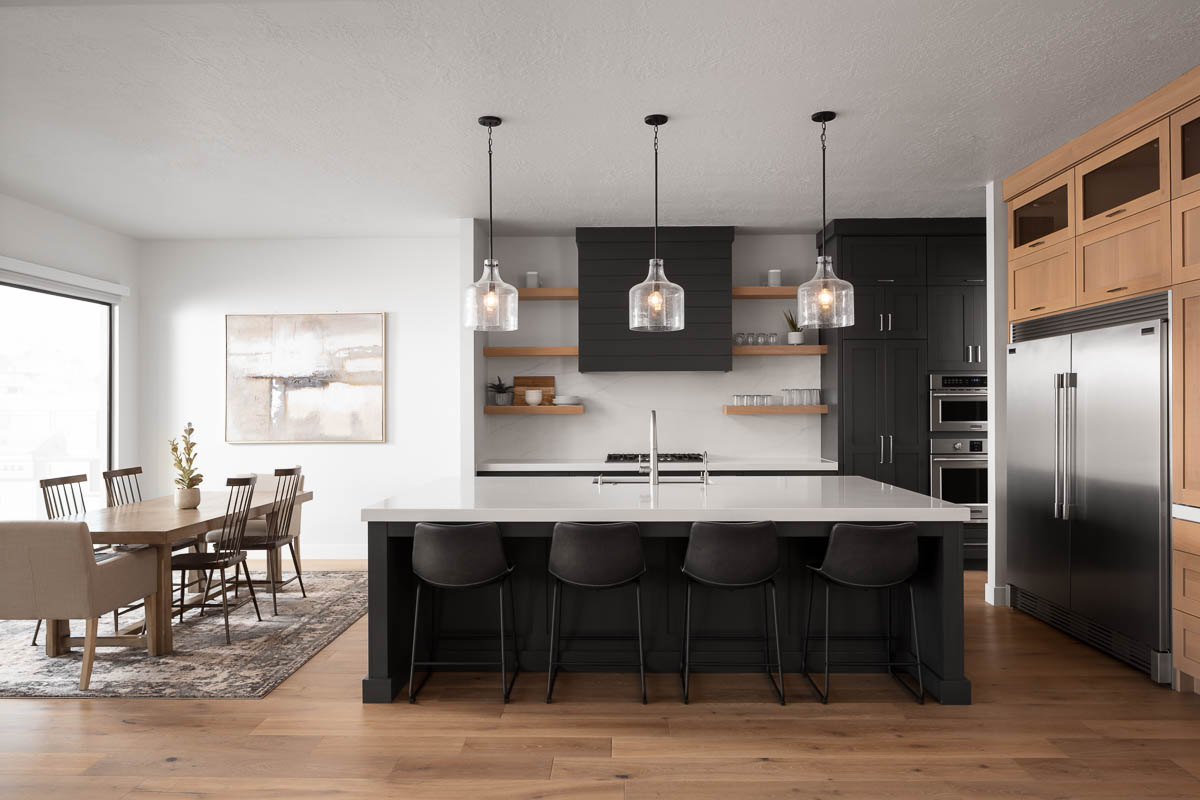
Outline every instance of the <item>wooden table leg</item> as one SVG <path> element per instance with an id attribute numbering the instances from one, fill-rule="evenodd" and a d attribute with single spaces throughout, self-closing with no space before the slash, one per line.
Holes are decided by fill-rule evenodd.
<path id="1" fill-rule="evenodd" d="M 69 620 L 45 620 L 44 631 L 46 656 L 53 657 L 64 655 L 70 651 L 70 647 L 63 641 L 69 634 Z"/>
<path id="2" fill-rule="evenodd" d="M 173 650 L 173 634 L 171 622 L 172 575 L 171 565 L 172 549 L 170 544 L 155 545 L 158 571 L 157 591 L 152 604 L 146 607 L 148 620 L 152 608 L 156 618 L 148 624 L 147 648 L 149 655 L 169 655 Z"/>

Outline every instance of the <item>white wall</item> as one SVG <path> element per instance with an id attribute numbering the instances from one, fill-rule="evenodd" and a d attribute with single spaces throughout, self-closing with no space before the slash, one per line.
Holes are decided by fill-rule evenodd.
<path id="1" fill-rule="evenodd" d="M 988 534 L 988 578 L 985 590 L 985 600 L 994 605 L 1009 605 L 1007 570 L 1007 462 L 1006 407 L 1007 345 L 1009 341 L 1007 253 L 1007 207 L 1002 197 L 1000 180 L 994 180 L 986 183 L 988 270 L 987 275 L 988 309 L 988 414 L 989 426 L 988 437 L 989 511 Z"/>
<path id="2" fill-rule="evenodd" d="M 300 464 L 316 497 L 304 510 L 304 552 L 307 558 L 365 558 L 366 526 L 359 521 L 360 507 L 392 494 L 404 483 L 460 475 L 464 436 L 474 437 L 462 407 L 464 370 L 459 308 L 465 279 L 458 237 L 362 239 L 182 241 L 144 243 L 141 254 L 142 352 L 140 383 L 142 389 L 141 458 L 151 494 L 171 491 L 171 464 L 166 442 L 191 420 L 199 448 L 198 466 L 206 477 L 204 489 L 219 489 L 229 475 Z M 387 311 L 387 442 L 382 444 L 225 444 L 224 439 L 225 314 L 235 313 L 294 313 L 337 311 Z"/>
<path id="3" fill-rule="evenodd" d="M 138 330 L 137 321 L 139 304 L 137 242 L 133 239 L 0 193 L 0 255 L 128 286 L 132 293 L 120 301 L 115 310 L 115 341 L 117 381 L 115 387 L 114 462 L 118 464 L 135 462 L 138 451 Z"/>
<path id="4" fill-rule="evenodd" d="M 546 417 L 484 416 L 477 455 L 480 460 L 535 458 L 595 459 L 608 452 L 646 450 L 648 409 L 658 409 L 659 447 L 665 451 L 708 451 L 713 457 L 820 455 L 819 416 L 727 417 L 720 412 L 733 393 L 778 394 L 781 388 L 816 388 L 820 386 L 820 357 L 735 357 L 732 372 L 579 373 L 575 358 L 527 359 L 488 359 L 486 380 L 500 376 L 510 383 L 514 375 L 555 375 L 557 392 L 581 395 L 587 408 L 583 416 Z M 734 285 L 764 285 L 768 268 L 781 267 L 785 284 L 796 284 L 811 277 L 815 267 L 815 237 L 808 235 L 738 235 L 733 242 Z M 507 280 L 523 287 L 526 270 L 538 270 L 543 286 L 577 286 L 577 251 L 573 237 L 562 237 L 498 237 L 494 250 Z M 578 343 L 576 303 L 547 302 L 521 304 L 518 332 L 488 334 L 489 345 L 573 345 Z M 786 328 L 782 310 L 794 307 L 794 300 L 734 301 L 733 331 L 778 332 L 782 342 Z"/>

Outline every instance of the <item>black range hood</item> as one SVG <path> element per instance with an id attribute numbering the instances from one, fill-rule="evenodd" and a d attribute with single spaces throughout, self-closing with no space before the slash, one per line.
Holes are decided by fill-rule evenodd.
<path id="1" fill-rule="evenodd" d="M 579 303 L 579 372 L 646 371 L 730 371 L 732 366 L 732 226 L 713 227 L 659 227 L 658 252 L 670 280 L 683 286 L 685 293 L 685 329 L 663 333 L 635 333 L 628 328 L 628 289 L 645 278 L 652 251 L 653 227 L 577 228 Z"/>

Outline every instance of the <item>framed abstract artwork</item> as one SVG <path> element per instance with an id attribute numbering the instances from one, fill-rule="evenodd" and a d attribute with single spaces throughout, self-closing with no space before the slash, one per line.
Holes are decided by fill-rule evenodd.
<path id="1" fill-rule="evenodd" d="M 385 317 L 383 313 L 226 315 L 226 442 L 233 443 L 295 442 L 385 442 L 386 372 Z"/>

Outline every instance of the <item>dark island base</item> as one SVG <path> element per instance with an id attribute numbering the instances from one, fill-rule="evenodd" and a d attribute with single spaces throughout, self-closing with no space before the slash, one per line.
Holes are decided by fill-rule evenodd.
<path id="1" fill-rule="evenodd" d="M 970 682 L 963 673 L 962 525 L 958 523 L 919 523 L 920 569 L 914 580 L 926 690 L 943 704 L 970 704 Z M 412 522 L 373 522 L 369 524 L 369 674 L 363 681 L 363 702 L 391 702 L 408 683 L 415 584 L 411 568 Z M 646 668 L 653 672 L 677 672 L 679 668 L 686 582 L 680 571 L 691 523 L 641 523 L 648 570 L 642 581 Z M 552 581 L 546 570 L 553 523 L 500 523 L 509 560 L 516 565 L 512 580 L 521 671 L 546 672 L 548 658 Z M 745 667 L 723 668 L 729 672 L 762 670 L 762 593 L 757 589 L 726 591 L 701 587 L 693 591 L 693 663 L 698 672 L 704 660 L 744 661 Z M 590 592 L 566 587 L 563 598 L 562 634 L 586 637 L 563 641 L 563 659 L 598 662 L 636 663 L 636 641 L 623 638 L 637 633 L 633 587 Z M 785 672 L 799 672 L 803 629 L 811 576 L 805 566 L 822 561 L 831 523 L 779 523 L 782 568 L 776 579 Z M 496 586 L 479 589 L 437 592 L 440 621 L 440 661 L 498 660 L 498 602 Z M 831 649 L 835 660 L 880 661 L 885 657 L 886 594 L 836 587 L 832 588 Z M 895 591 L 891 608 L 897 660 L 912 660 L 907 592 Z M 824 594 L 819 580 L 814 591 L 809 670 L 823 670 Z M 419 655 L 428 648 L 432 606 L 423 602 Z M 792 681 L 789 696 L 802 703 L 813 698 L 808 686 Z M 694 638 L 712 634 L 742 637 L 733 641 L 714 641 Z M 835 671 L 883 672 L 883 668 L 860 667 Z"/>

